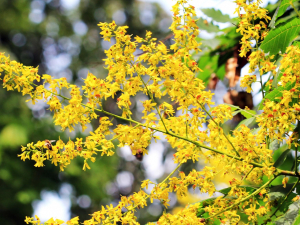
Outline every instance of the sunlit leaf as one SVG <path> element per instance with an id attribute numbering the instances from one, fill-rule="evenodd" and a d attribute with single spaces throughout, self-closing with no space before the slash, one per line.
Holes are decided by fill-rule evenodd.
<path id="1" fill-rule="evenodd" d="M 299 18 L 295 18 L 285 23 L 281 24 L 275 29 L 271 30 L 267 36 L 262 43 L 260 47 L 267 53 L 269 52 L 272 56 L 276 54 L 280 51 L 283 53 L 285 52 L 286 48 L 295 37 L 299 34 L 300 28 L 300 20 Z"/>
<path id="2" fill-rule="evenodd" d="M 241 113 L 243 116 L 247 118 L 247 119 L 252 117 L 256 115 L 256 112 L 253 110 L 242 110 Z"/>
<path id="3" fill-rule="evenodd" d="M 271 29 L 275 28 L 275 23 L 277 16 L 278 13 L 281 5 L 281 0 L 279 2 L 279 4 L 270 22 L 269 27 L 273 28 Z"/>
<path id="4" fill-rule="evenodd" d="M 283 15 L 288 7 L 290 6 L 290 0 L 282 0 L 280 4 L 280 5 L 276 18 L 277 18 Z M 293 0 L 291 1 L 295 2 L 298 0 Z"/>
<path id="5" fill-rule="evenodd" d="M 234 111 L 232 114 L 232 116 L 238 115 L 237 114 L 242 112 L 242 110 L 236 110 L 238 111 Z"/>
<path id="6" fill-rule="evenodd" d="M 285 85 L 286 86 L 281 86 L 275 89 L 271 92 L 266 95 L 265 98 L 266 99 L 270 99 L 268 100 L 275 101 L 276 99 L 276 98 L 284 96 L 282 92 L 286 90 L 288 91 L 292 89 L 295 85 L 295 81 L 294 83 L 290 83 L 290 82 Z"/>
<path id="7" fill-rule="evenodd" d="M 299 210 L 298 214 L 295 219 L 293 223 L 293 225 L 299 225 L 300 223 L 300 212 Z"/>
<path id="8" fill-rule="evenodd" d="M 217 77 L 222 80 L 225 76 L 226 71 L 225 68 L 225 64 L 223 64 L 220 66 L 219 67 L 216 72 Z"/>
<path id="9" fill-rule="evenodd" d="M 209 54 L 204 54 L 206 55 L 201 56 L 199 60 L 198 65 L 199 67 L 202 71 L 198 73 L 197 78 L 198 78 L 204 81 L 204 83 L 206 83 L 208 82 L 210 78 L 212 73 L 214 73 L 217 69 L 217 63 L 219 55 L 210 56 Z"/>

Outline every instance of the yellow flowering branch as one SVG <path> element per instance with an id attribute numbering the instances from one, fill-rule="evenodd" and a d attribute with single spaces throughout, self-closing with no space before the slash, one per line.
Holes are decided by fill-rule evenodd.
<path id="1" fill-rule="evenodd" d="M 197 146 L 201 148 L 203 148 L 219 154 L 225 155 L 229 157 L 233 158 L 240 161 L 244 161 L 241 158 L 218 150 L 207 146 L 205 145 L 200 144 L 195 141 L 191 140 L 188 138 L 180 136 L 172 132 L 168 131 L 164 131 L 160 129 L 153 127 L 149 127 L 150 129 L 169 135 L 186 141 L 192 143 Z M 102 109 L 100 109 L 94 108 L 95 111 L 98 111 L 110 116 L 133 123 L 137 124 L 139 126 L 148 127 L 143 124 L 134 120 L 120 116 L 117 115 L 106 111 Z M 61 97 L 66 100 L 71 100 L 71 99 L 59 94 L 53 92 L 49 90 L 46 90 L 49 92 L 54 95 Z M 253 162 L 249 163 L 257 167 L 263 167 L 261 164 Z M 212 118 L 203 105 L 201 105 L 202 104 L 198 102 L 199 106 L 200 105 L 204 108 L 203 110 Z M 93 109 L 93 108 L 83 103 L 81 103 L 81 105 L 91 109 Z M 36 84 L 32 83 L 33 85 L 37 86 Z M 228 141 L 232 144 L 229 140 Z M 226 136 L 225 133 L 224 136 Z"/>
<path id="2" fill-rule="evenodd" d="M 130 35 L 126 35 L 127 26 L 119 27 L 114 23 L 99 23 L 104 40 L 109 41 L 113 36 L 117 42 L 106 52 L 105 66 L 109 72 L 106 79 L 100 79 L 89 73 L 82 88 L 86 93 L 81 96 L 79 87 L 68 83 L 62 79 L 53 79 L 48 75 L 43 75 L 44 85 L 33 84 L 35 80 L 40 82 L 40 77 L 37 73 L 37 68 L 26 67 L 0 54 L 0 71 L 4 71 L 3 87 L 9 90 L 16 89 L 24 94 L 30 94 L 33 105 L 37 99 L 45 99 L 50 106 L 50 110 L 54 112 L 55 124 L 65 128 L 73 129 L 76 124 L 82 124 L 83 130 L 90 121 L 98 117 L 97 112 L 129 122 L 130 126 L 119 124 L 114 130 L 115 136 L 108 141 L 105 136 L 112 133 L 108 127 L 113 125 L 108 117 L 101 117 L 99 127 L 86 138 L 86 142 L 82 142 L 82 137 L 75 142 L 70 140 L 66 145 L 60 139 L 53 148 L 40 141 L 35 144 L 31 143 L 22 148 L 23 153 L 19 155 L 22 160 L 29 158 L 36 161 L 36 166 L 43 166 L 43 161 L 47 159 L 56 165 L 60 164 L 62 170 L 71 160 L 79 155 L 85 158 L 83 169 L 88 168 L 87 160 L 95 161 L 93 155 L 100 151 L 103 154 L 112 155 L 114 147 L 112 140 L 119 139 L 120 146 L 129 145 L 133 153 L 147 153 L 147 148 L 156 131 L 165 135 L 172 148 L 176 149 L 174 160 L 178 165 L 165 179 L 154 187 L 149 195 L 142 190 L 130 196 L 122 196 L 118 206 L 108 206 L 100 211 L 94 213 L 92 219 L 84 224 L 107 223 L 115 223 L 120 221 L 124 224 L 137 223 L 134 214 L 135 209 L 146 206 L 148 198 L 160 200 L 167 208 L 169 200 L 168 193 L 173 191 L 182 196 L 187 194 L 190 186 L 194 189 L 198 187 L 202 193 L 215 194 L 214 178 L 226 169 L 224 173 L 243 174 L 242 179 L 233 179 L 229 181 L 232 193 L 237 196 L 236 202 L 232 204 L 226 199 L 216 198 L 212 207 L 208 206 L 205 210 L 211 215 L 208 220 L 218 216 L 222 213 L 230 214 L 229 219 L 236 218 L 235 209 L 253 203 L 244 212 L 254 221 L 253 215 L 263 215 L 262 210 L 257 213 L 255 195 L 266 193 L 265 189 L 278 175 L 293 176 L 299 178 L 293 188 L 299 183 L 300 175 L 297 170 L 297 151 L 295 162 L 296 170 L 290 171 L 274 168 L 272 162 L 272 151 L 268 147 L 271 139 L 285 140 L 284 134 L 294 130 L 290 124 L 295 124 L 299 119 L 300 105 L 292 102 L 299 93 L 299 74 L 297 74 L 300 55 L 299 48 L 290 46 L 284 55 L 279 69 L 284 72 L 277 85 L 283 87 L 290 82 L 295 82 L 295 88 L 281 92 L 282 95 L 271 100 L 265 99 L 264 112 L 259 115 L 253 115 L 261 129 L 255 135 L 244 125 L 227 135 L 223 131 L 220 123 L 232 116 L 231 109 L 224 105 L 217 106 L 211 113 L 204 107 L 212 105 L 213 92 L 205 91 L 205 84 L 194 75 L 199 71 L 198 64 L 192 57 L 191 51 L 200 52 L 199 45 L 196 39 L 199 33 L 194 7 L 185 5 L 186 0 L 178 0 L 173 7 L 173 22 L 170 28 L 174 34 L 174 43 L 169 49 L 162 43 L 156 43 L 156 39 L 151 37 L 151 32 L 147 31 L 145 39 L 138 37 L 133 42 Z M 237 31 L 242 34 L 240 56 L 246 56 L 248 52 L 253 51 L 249 57 L 250 67 L 249 74 L 259 69 L 263 98 L 267 94 L 263 88 L 262 75 L 277 68 L 272 60 L 274 56 L 269 56 L 258 48 L 252 48 L 250 42 L 255 39 L 257 47 L 267 34 L 268 11 L 259 7 L 260 0 L 252 1 L 236 0 L 238 6 L 236 10 L 241 20 Z M 187 159 L 198 161 L 201 155 L 211 163 L 214 159 L 221 165 L 227 165 L 221 169 L 205 166 L 201 171 L 193 170 L 187 175 L 182 172 L 177 176 L 171 177 Z M 135 96 L 137 92 L 145 92 L 151 98 L 143 103 L 146 122 L 141 123 L 132 119 L 130 110 L 131 96 Z M 157 107 L 154 99 L 166 95 L 182 109 L 183 116 L 169 116 L 174 114 L 173 106 L 165 102 L 163 106 L 168 117 L 164 117 L 161 108 Z M 117 105 L 123 112 L 122 117 L 103 110 L 102 100 L 114 98 L 117 92 L 121 94 L 117 101 Z M 177 215 L 186 223 L 206 222 L 196 218 L 196 205 L 190 205 Z M 263 175 L 268 176 L 270 180 L 250 195 L 240 186 L 242 181 L 247 180 L 259 184 Z M 240 84 L 251 93 L 251 84 L 257 80 L 255 75 L 247 75 Z M 160 219 L 159 224 L 179 223 L 175 214 L 172 221 L 165 213 Z M 140 49 L 147 53 L 135 59 L 134 53 L 138 44 L 142 43 Z M 60 92 L 63 87 L 71 88 L 71 98 L 64 97 Z M 155 113 L 147 114 L 154 106 L 162 122 L 154 123 L 157 119 Z M 292 134 L 286 142 L 290 145 L 298 140 Z M 204 122 L 209 122 L 207 130 L 203 132 L 200 128 Z M 141 188 L 147 187 L 149 180 L 142 182 Z M 144 73 L 150 76 L 148 81 L 143 80 Z M 82 104 L 83 97 L 88 98 L 88 103 Z M 222 208 L 214 214 L 216 205 Z M 34 223 L 31 218 L 26 218 L 26 222 Z M 276 211 L 274 215 L 292 191 L 288 194 Z M 46 83 L 50 84 L 50 90 L 45 89 Z M 122 215 L 122 208 L 127 208 L 127 212 Z M 82 149 L 82 143 L 85 143 L 86 149 Z M 68 99 L 68 104 L 61 103 Z M 175 54 L 167 54 L 171 50 Z M 96 149 L 101 145 L 102 150 Z M 210 150 L 205 153 L 202 149 Z M 239 13 L 242 7 L 243 14 Z"/>
<path id="3" fill-rule="evenodd" d="M 176 172 L 183 163 L 179 163 L 173 171 L 161 182 L 156 186 L 160 187 L 161 186 L 168 181 L 171 176 Z M 122 217 L 125 217 L 127 213 L 128 214 L 130 211 L 134 211 L 137 207 L 138 209 L 139 205 L 136 205 L 134 206 L 129 210 L 124 213 Z M 150 198 L 151 195 L 147 195 L 144 199 L 145 201 Z M 103 224 L 110 224 L 110 222 L 106 223 Z M 113 220 L 112 218 L 111 220 Z"/>
<path id="4" fill-rule="evenodd" d="M 199 103 L 197 99 L 198 104 L 201 106 L 201 107 L 207 114 L 214 123 L 219 127 L 220 127 L 219 124 L 216 123 L 216 122 L 210 114 L 205 108 L 203 104 Z M 231 141 L 230 141 L 227 136 L 223 131 L 223 135 L 230 144 L 237 155 L 240 156 L 240 155 L 236 149 L 233 145 Z"/>
<path id="5" fill-rule="evenodd" d="M 254 192 L 252 193 L 246 197 L 242 199 L 228 207 L 213 215 L 206 219 L 208 220 L 214 218 L 223 213 L 231 209 L 248 200 L 256 195 L 260 193 L 260 191 L 266 187 L 270 184 L 272 183 L 272 182 L 277 176 L 275 175 L 274 177 L 267 182 Z"/>

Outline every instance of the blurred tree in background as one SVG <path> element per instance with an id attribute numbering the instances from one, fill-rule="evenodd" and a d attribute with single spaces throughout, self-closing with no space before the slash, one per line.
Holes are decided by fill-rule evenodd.
<path id="1" fill-rule="evenodd" d="M 39 74 L 50 74 L 55 77 L 66 77 L 69 82 L 81 85 L 88 71 L 102 78 L 107 74 L 103 68 L 102 61 L 104 57 L 104 50 L 109 48 L 111 43 L 104 41 L 100 41 L 98 22 L 110 21 L 115 20 L 118 25 L 128 25 L 130 34 L 143 36 L 146 30 L 151 30 L 157 38 L 164 38 L 171 22 L 171 16 L 162 10 L 159 5 L 131 0 L 98 0 L 32 0 L 2 0 L 0 6 L 0 50 L 26 65 L 39 66 Z M 48 115 L 47 106 L 43 102 L 39 102 L 35 105 L 26 104 L 23 98 L 16 93 L 0 89 L 1 114 L 0 121 L 0 192 L 1 196 L 0 207 L 0 224 L 6 225 L 23 224 L 25 216 L 33 214 L 32 202 L 39 198 L 42 190 L 59 192 L 60 197 L 67 196 L 71 201 L 71 209 L 72 215 L 79 215 L 81 219 L 87 219 L 89 213 L 99 209 L 100 205 L 111 203 L 118 200 L 121 194 L 127 195 L 139 187 L 139 183 L 144 177 L 142 166 L 139 161 L 127 155 L 104 158 L 91 165 L 92 169 L 82 174 L 82 161 L 77 160 L 77 165 L 73 163 L 64 173 L 59 173 L 59 169 L 48 164 L 42 168 L 34 168 L 32 162 L 21 163 L 17 156 L 20 152 L 20 146 L 32 141 L 47 139 L 51 140 L 64 139 L 68 136 L 84 137 L 86 133 L 81 133 L 79 127 L 74 133 L 58 133 L 52 122 L 52 118 Z M 107 101 L 104 106 L 114 113 L 119 113 L 114 101 Z M 150 213 L 144 213 L 145 220 L 149 220 Z M 138 100 L 134 108 L 137 109 Z M 92 130 L 91 126 L 88 131 Z"/>

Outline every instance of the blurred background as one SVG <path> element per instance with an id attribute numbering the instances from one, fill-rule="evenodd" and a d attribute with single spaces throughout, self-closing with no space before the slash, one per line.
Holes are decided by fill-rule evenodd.
<path id="1" fill-rule="evenodd" d="M 99 209 L 101 205 L 117 204 L 121 195 L 129 195 L 139 189 L 142 180 L 149 179 L 155 182 L 159 182 L 176 167 L 172 160 L 173 151 L 164 139 L 149 146 L 149 153 L 140 161 L 133 156 L 129 147 L 118 149 L 113 157 L 98 157 L 95 163 L 91 164 L 91 170 L 82 171 L 83 160 L 76 160 L 61 173 L 58 168 L 45 161 L 45 167 L 35 168 L 32 161 L 23 162 L 16 156 L 21 153 L 20 146 L 28 143 L 47 139 L 52 140 L 84 137 L 97 126 L 98 122 L 94 121 L 86 131 L 81 133 L 81 127 L 76 127 L 74 132 L 61 132 L 59 127 L 54 127 L 51 116 L 44 101 L 35 105 L 27 104 L 21 94 L 7 91 L 1 88 L 0 93 L 1 114 L 0 119 L 0 224 L 6 225 L 24 224 L 25 216 L 38 215 L 43 222 L 52 217 L 66 220 L 79 215 L 81 221 L 90 218 L 89 214 Z M 0 9 L 0 50 L 21 63 L 39 68 L 39 74 L 50 74 L 56 78 L 65 77 L 70 82 L 81 86 L 88 71 L 103 79 L 108 72 L 103 68 L 104 51 L 115 43 L 101 40 L 97 23 L 115 21 L 117 25 L 127 25 L 129 34 L 144 36 L 149 29 L 158 40 L 171 41 L 169 30 L 172 20 L 171 8 L 174 1 L 96 0 L 1 0 Z M 238 101 L 249 102 L 239 107 L 258 105 L 259 95 L 253 104 L 252 96 L 237 97 L 241 91 L 236 80 L 247 71 L 236 54 L 239 36 L 235 31 L 234 16 L 235 4 L 226 0 L 203 1 L 195 0 L 189 2 L 195 6 L 198 14 L 202 17 L 198 25 L 202 29 L 199 41 L 203 42 L 203 53 L 194 56 L 204 73 L 198 75 L 216 95 L 213 99 L 218 103 L 226 102 L 239 105 Z M 138 211 L 136 215 L 142 225 L 147 221 L 156 221 L 164 209 L 158 201 L 146 208 Z M 197 191 L 191 191 L 191 195 L 184 199 L 179 199 L 173 194 L 169 194 L 172 200 L 168 211 L 179 210 L 181 206 L 208 197 Z M 139 101 L 147 99 L 145 95 L 139 94 L 132 99 L 133 118 L 140 120 L 143 108 Z M 199 8 L 210 8 L 219 9 L 229 15 L 222 21 L 210 17 L 208 12 Z M 114 99 L 108 99 L 103 107 L 108 111 L 121 114 Z M 242 65 L 229 76 L 228 70 L 232 57 Z M 196 165 L 188 162 L 181 170 L 187 172 L 194 168 L 202 168 L 201 162 Z M 218 60 L 218 68 L 206 67 L 214 60 Z M 224 33 L 232 35 L 230 41 L 221 37 Z M 226 181 L 220 180 L 218 188 L 226 187 Z M 275 9 L 274 5 L 270 5 L 271 12 Z M 228 100 L 222 97 L 227 94 Z M 255 93 L 260 93 L 257 87 Z M 164 102 L 163 98 L 158 102 Z M 123 121 L 115 121 L 116 124 Z"/>

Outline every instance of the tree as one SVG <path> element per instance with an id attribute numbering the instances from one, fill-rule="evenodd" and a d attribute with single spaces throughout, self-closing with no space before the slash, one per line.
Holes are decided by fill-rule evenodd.
<path id="1" fill-rule="evenodd" d="M 299 94 L 299 70 L 300 50 L 298 42 L 292 42 L 299 33 L 300 27 L 299 11 L 292 1 L 281 1 L 271 20 L 267 10 L 259 6 L 259 1 L 248 2 L 237 0 L 238 26 L 237 30 L 241 35 L 239 56 L 244 57 L 248 55 L 250 72 L 241 81 L 241 86 L 247 88 L 247 92 L 251 92 L 251 85 L 257 79 L 253 72 L 258 71 L 258 81 L 261 85 L 262 102 L 258 108 L 263 113 L 227 104 L 222 104 L 212 108 L 212 93 L 205 90 L 204 81 L 194 76 L 201 71 L 191 52 L 200 52 L 200 43 L 196 40 L 199 32 L 193 6 L 187 6 L 185 0 L 180 0 L 173 7 L 173 22 L 170 28 L 174 35 L 174 42 L 168 50 L 165 44 L 152 37 L 152 33 L 148 31 L 144 39 L 138 36 L 133 39 L 127 33 L 127 26 L 117 26 L 115 22 L 99 24 L 104 41 L 115 37 L 116 42 L 106 53 L 105 65 L 109 75 L 104 79 L 98 78 L 89 72 L 81 89 L 76 85 L 68 83 L 65 78 L 55 79 L 49 75 L 38 76 L 36 68 L 22 65 L 2 54 L 0 60 L 4 87 L 8 90 L 16 89 L 24 94 L 28 94 L 33 103 L 40 100 L 46 101 L 54 115 L 54 123 L 64 129 L 68 128 L 72 130 L 76 124 L 80 124 L 83 130 L 93 120 L 99 117 L 99 126 L 84 139 L 78 138 L 65 142 L 59 139 L 53 146 L 43 140 L 23 146 L 20 156 L 21 160 L 32 159 L 35 163 L 35 167 L 44 167 L 44 161 L 48 160 L 63 171 L 77 156 L 83 159 L 83 170 L 90 169 L 98 154 L 107 157 L 114 155 L 115 146 L 114 141 L 118 139 L 118 146 L 129 145 L 134 156 L 146 154 L 150 142 L 161 138 L 157 133 L 162 133 L 175 151 L 173 161 L 179 165 L 161 182 L 157 183 L 147 180 L 141 181 L 141 189 L 129 196 L 122 196 L 117 206 L 110 205 L 94 212 L 91 219 L 85 221 L 84 224 L 97 224 L 101 222 L 105 224 L 138 224 L 134 212 L 147 205 L 147 199 L 160 201 L 167 208 L 169 204 L 169 193 L 174 192 L 181 196 L 187 195 L 189 188 L 199 188 L 201 192 L 212 194 L 219 192 L 224 195 L 189 205 L 176 214 L 164 213 L 156 223 L 163 224 L 219 224 L 256 223 L 263 224 L 288 222 L 298 224 L 299 198 L 293 191 L 298 192 L 300 175 L 298 171 L 299 161 L 298 150 L 300 107 L 298 102 Z M 131 111 L 131 97 L 140 92 L 149 97 L 143 102 L 143 123 Z M 233 130 L 226 133 L 222 127 L 223 123 L 239 112 L 246 118 Z M 195 162 L 202 159 L 210 164 L 199 170 L 194 169 L 188 173 L 176 171 L 189 160 Z M 226 176 L 231 175 L 236 176 L 229 181 L 230 187 L 217 191 L 214 182 L 218 175 Z M 296 16 L 274 28 L 277 17 L 282 16 L 290 3 Z M 103 107 L 105 100 L 117 98 L 117 104 L 121 111 L 120 115 L 106 111 Z M 292 166 L 288 169 L 281 169 L 282 165 L 291 151 L 295 153 Z M 136 59 L 133 54 L 138 46 L 145 52 Z M 50 218 L 45 224 L 60 224 L 64 222 Z M 75 217 L 66 224 L 78 224 L 79 217 Z M 182 110 L 182 115 L 175 116 L 174 105 L 178 106 L 176 110 Z M 221 170 L 217 170 L 212 161 L 224 166 Z M 34 218 L 26 217 L 25 222 L 35 224 Z M 200 129 L 204 123 L 208 123 L 206 131 Z M 262 78 L 266 74 L 269 80 L 264 84 Z M 272 155 L 280 154 L 274 164 Z M 149 194 L 145 190 L 149 185 L 153 186 Z M 257 128 L 247 127 L 256 121 Z M 116 126 L 112 123 L 114 118 L 119 119 Z M 69 97 L 61 95 L 69 90 Z M 157 104 L 162 97 L 164 102 Z"/>

